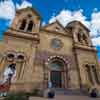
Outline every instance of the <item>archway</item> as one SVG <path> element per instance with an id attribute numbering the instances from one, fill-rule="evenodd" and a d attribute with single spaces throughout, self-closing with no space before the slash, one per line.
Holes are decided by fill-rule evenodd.
<path id="1" fill-rule="evenodd" d="M 65 63 L 63 59 L 56 57 L 52 59 L 51 59 L 49 63 L 50 71 L 50 81 L 52 82 L 52 86 L 55 88 L 64 88 L 66 83 L 66 81 L 67 77 L 66 79 L 67 75 L 66 76 L 67 73 L 65 67 L 66 64 Z"/>

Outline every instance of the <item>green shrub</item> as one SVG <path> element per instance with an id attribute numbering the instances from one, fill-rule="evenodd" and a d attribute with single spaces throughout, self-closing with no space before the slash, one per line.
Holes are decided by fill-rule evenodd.
<path id="1" fill-rule="evenodd" d="M 26 95 L 24 95 L 26 94 L 21 92 L 19 93 L 9 93 L 5 99 L 3 100 L 28 100 L 28 96 Z"/>

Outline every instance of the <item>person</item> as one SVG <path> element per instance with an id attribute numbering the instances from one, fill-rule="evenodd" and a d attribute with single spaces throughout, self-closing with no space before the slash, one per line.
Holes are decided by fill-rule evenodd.
<path id="1" fill-rule="evenodd" d="M 11 81 L 12 77 L 16 74 L 16 66 L 15 68 L 16 64 L 14 63 L 11 64 L 5 69 L 4 74 L 4 82 L 8 80 L 9 78 Z"/>
<path id="2" fill-rule="evenodd" d="M 55 94 L 55 92 L 53 88 L 52 83 L 50 80 L 48 83 L 48 96 L 46 97 L 50 98 L 54 98 Z"/>
<path id="3" fill-rule="evenodd" d="M 48 88 L 52 88 L 52 82 L 50 80 L 48 83 Z"/>
<path id="4" fill-rule="evenodd" d="M 0 85 L 0 91 L 1 89 L 0 93 L 0 97 L 7 96 L 7 92 L 8 92 L 10 87 L 12 78 L 16 72 L 16 66 L 15 68 L 16 64 L 12 63 L 14 64 L 11 64 L 5 69 L 4 74 L 4 79 Z"/>

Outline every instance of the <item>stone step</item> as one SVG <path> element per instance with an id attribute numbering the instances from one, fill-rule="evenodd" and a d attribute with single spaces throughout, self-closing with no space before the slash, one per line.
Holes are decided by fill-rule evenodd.
<path id="1" fill-rule="evenodd" d="M 83 92 L 79 89 L 55 89 L 55 93 L 58 94 L 71 95 L 84 95 L 86 94 L 82 93 Z"/>

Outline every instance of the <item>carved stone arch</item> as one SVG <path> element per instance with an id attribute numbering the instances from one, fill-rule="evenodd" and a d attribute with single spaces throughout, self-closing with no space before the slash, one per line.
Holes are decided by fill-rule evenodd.
<path id="1" fill-rule="evenodd" d="M 8 50 L 10 51 L 6 51 L 5 54 L 6 60 L 9 62 L 13 62 L 15 60 L 16 56 L 16 52 L 14 51 Z"/>
<path id="2" fill-rule="evenodd" d="M 1 65 L 0 70 L 1 74 L 0 72 L 0 76 L 1 80 L 4 76 L 3 77 L 5 69 L 11 64 L 14 63 L 16 56 L 16 52 L 12 50 L 9 50 L 2 53 L 2 58 L 0 62 L 0 67 Z"/>
<path id="3" fill-rule="evenodd" d="M 59 56 L 55 55 L 57 56 L 53 55 L 55 56 L 50 56 L 47 61 L 49 62 L 47 63 L 48 69 L 48 74 L 47 75 L 49 79 L 47 80 L 50 81 L 51 81 L 53 85 L 53 87 L 60 87 L 58 88 L 68 87 L 68 71 L 66 65 L 67 67 L 67 64 L 64 58 L 64 57 L 57 55 Z M 58 79 L 55 77 L 60 77 Z"/>
<path id="4" fill-rule="evenodd" d="M 40 29 L 41 17 L 35 9 L 30 7 L 26 7 L 28 8 L 24 8 L 16 11 L 16 14 L 11 26 L 10 30 L 14 29 L 14 31 L 21 32 L 28 34 L 30 33 L 37 32 L 35 31 Z M 29 32 L 27 31 L 29 20 L 32 20 L 33 22 L 33 26 L 32 24 L 33 28 L 31 32 Z M 25 18 L 26 22 L 25 21 L 26 25 L 22 27 L 22 30 L 20 30 L 20 26 L 21 26 L 23 18 L 24 20 Z M 30 28 L 29 28 L 30 30 L 32 29 Z M 26 28 L 23 28 L 24 27 Z M 24 29 L 26 30 L 23 30 Z"/>
<path id="5" fill-rule="evenodd" d="M 50 62 L 57 61 L 61 62 L 65 67 L 68 63 L 66 63 L 65 58 L 61 56 L 50 56 L 48 59 L 48 64 L 47 62 L 48 66 Z"/>
<path id="6" fill-rule="evenodd" d="M 34 25 L 35 27 L 33 15 L 30 13 L 24 13 L 23 15 L 23 13 L 19 15 L 17 19 L 17 24 L 16 22 L 17 26 L 17 30 L 23 31 L 27 32 L 25 31 L 31 32 L 33 28 Z M 31 26 L 33 27 L 30 27 Z"/>
<path id="7" fill-rule="evenodd" d="M 16 61 L 18 62 L 22 62 L 26 61 L 26 57 L 25 53 L 21 52 L 17 52 Z"/>
<path id="8" fill-rule="evenodd" d="M 78 33 L 77 34 L 77 38 L 78 42 L 84 44 L 84 45 L 88 45 L 89 43 L 88 44 L 89 40 L 87 39 L 89 39 L 87 34 L 82 31 L 84 30 L 79 29 Z"/>

